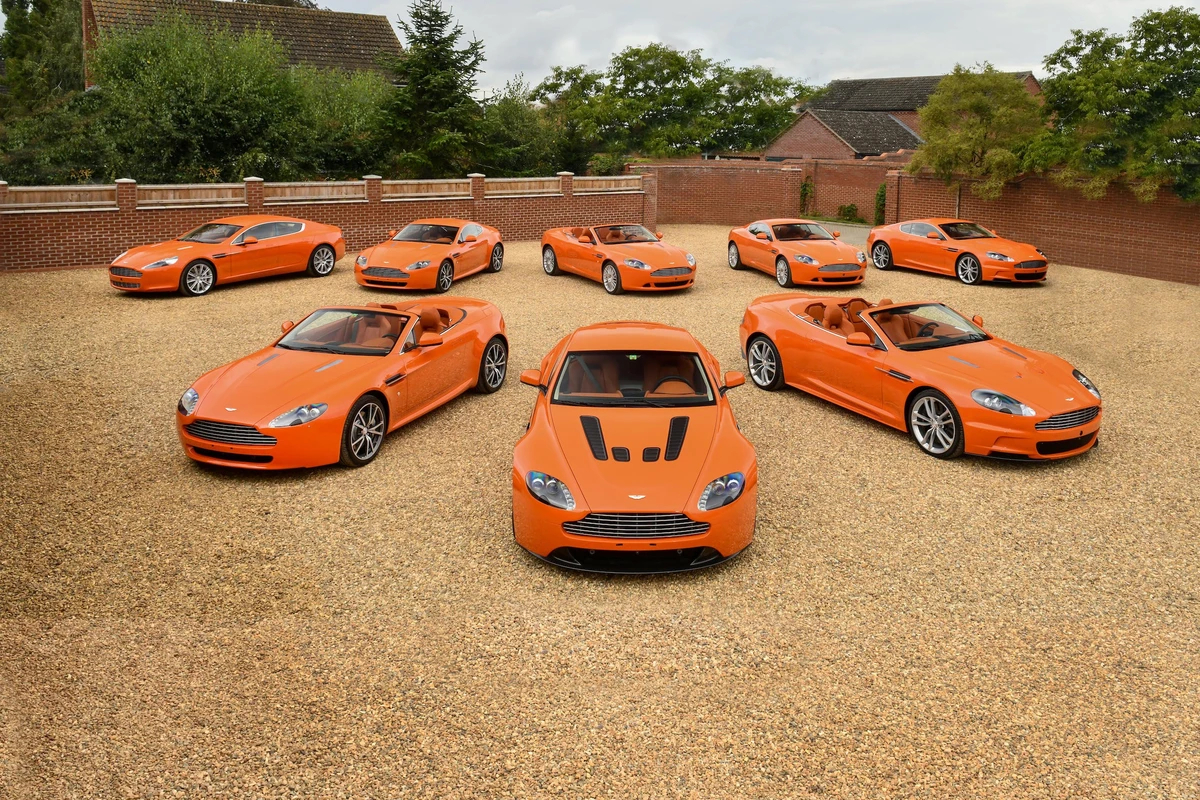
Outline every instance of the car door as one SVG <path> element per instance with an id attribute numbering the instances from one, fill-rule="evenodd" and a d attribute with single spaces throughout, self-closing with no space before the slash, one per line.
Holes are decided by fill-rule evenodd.
<path id="1" fill-rule="evenodd" d="M 743 258 L 744 262 L 753 267 L 774 273 L 774 255 L 771 251 L 774 247 L 773 237 L 768 225 L 761 223 L 754 223 L 747 229 L 749 234 L 746 245 L 746 252 Z M 768 238 L 764 240 L 757 238 L 758 233 L 764 233 Z"/>
<path id="2" fill-rule="evenodd" d="M 285 272 L 302 271 L 307 269 L 309 258 L 315 246 L 303 222 L 279 221 L 274 224 L 274 236 L 272 240 L 276 249 L 276 272 Z"/>
<path id="3" fill-rule="evenodd" d="M 441 344 L 422 347 L 416 347 L 415 326 L 405 341 L 404 381 L 407 385 L 407 418 L 424 413 L 438 405 L 467 378 L 474 375 L 473 355 L 474 333 L 466 326 L 458 324 L 466 314 L 460 309 L 447 307 L 452 323 L 441 332 L 443 339 Z"/>
<path id="4" fill-rule="evenodd" d="M 947 272 L 948 240 L 945 234 L 929 223 L 913 223 L 914 242 L 910 265 L 924 269 L 940 272 Z M 936 238 L 929 238 L 929 234 L 934 234 Z"/>
<path id="5" fill-rule="evenodd" d="M 894 263 L 899 266 L 916 266 L 917 251 L 920 241 L 915 231 L 918 223 L 911 222 L 902 224 L 896 234 L 891 237 L 889 243 L 891 248 Z"/>
<path id="6" fill-rule="evenodd" d="M 458 277 L 476 271 L 485 265 L 490 254 L 486 241 L 482 239 L 483 232 L 482 227 L 476 224 L 465 225 L 460 232 L 455 250 L 459 255 L 455 260 L 455 276 Z M 469 242 L 465 241 L 468 236 L 475 236 L 477 241 Z"/>
<path id="7" fill-rule="evenodd" d="M 597 281 L 601 280 L 601 274 L 604 254 L 595 230 L 588 228 L 585 234 L 593 239 L 590 244 L 580 242 L 576 243 L 576 272 Z"/>
<path id="8" fill-rule="evenodd" d="M 881 371 L 886 361 L 886 351 L 878 341 L 879 347 L 849 345 L 845 336 L 821 327 L 811 338 L 809 358 L 815 387 L 833 401 L 867 416 L 878 417 L 881 412 L 881 390 L 883 375 Z"/>
<path id="9" fill-rule="evenodd" d="M 242 279 L 272 272 L 277 264 L 278 253 L 275 247 L 275 222 L 267 222 L 250 227 L 235 238 L 232 243 L 233 247 L 229 257 L 232 263 L 231 273 L 234 279 Z M 255 243 L 246 243 L 246 239 L 256 239 Z"/>

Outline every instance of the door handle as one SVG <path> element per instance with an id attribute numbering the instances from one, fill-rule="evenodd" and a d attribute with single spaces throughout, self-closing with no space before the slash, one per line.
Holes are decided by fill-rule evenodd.
<path id="1" fill-rule="evenodd" d="M 603 258 L 604 257 L 603 254 L 599 253 L 595 253 L 594 256 L 599 259 Z"/>

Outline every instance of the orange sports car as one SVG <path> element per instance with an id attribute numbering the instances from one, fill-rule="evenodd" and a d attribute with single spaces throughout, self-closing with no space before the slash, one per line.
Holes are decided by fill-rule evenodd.
<path id="1" fill-rule="evenodd" d="M 756 518 L 757 472 L 755 450 L 739 430 L 725 392 L 745 382 L 741 372 L 720 373 L 717 361 L 687 331 L 655 323 L 617 322 L 582 327 L 562 340 L 543 358 L 540 369 L 523 371 L 520 382 L 539 388 L 528 430 L 515 446 L 513 466 L 513 524 L 516 541 L 532 554 L 551 563 L 576 570 L 615 573 L 648 573 L 690 570 L 717 564 L 741 552 L 752 541 Z"/>
<path id="2" fill-rule="evenodd" d="M 503 267 L 504 249 L 498 229 L 470 221 L 447 218 L 420 219 L 397 231 L 390 231 L 386 241 L 362 251 L 355 261 L 355 278 L 358 284 L 369 287 L 447 292 L 455 280 L 485 270 L 498 273 Z"/>
<path id="3" fill-rule="evenodd" d="M 884 270 L 897 266 L 956 276 L 965 284 L 978 284 L 984 281 L 1017 282 L 1036 282 L 1045 280 L 1047 272 L 1047 258 L 1043 252 L 1031 245 L 999 237 L 996 233 L 974 222 L 952 219 L 936 218 L 910 221 L 873 228 L 868 235 L 867 246 L 874 267 Z"/>
<path id="4" fill-rule="evenodd" d="M 272 275 L 301 272 L 314 276 L 328 276 L 345 252 L 345 243 L 340 228 L 306 220 L 262 215 L 250 215 L 218 219 L 200 226 L 175 240 L 132 248 L 116 257 L 109 268 L 110 283 L 114 288 L 130 292 L 178 291 L 187 296 L 205 295 L 216 285 Z"/>
<path id="5" fill-rule="evenodd" d="M 601 282 L 608 294 L 620 294 L 626 291 L 658 291 L 689 288 L 695 283 L 696 259 L 683 249 L 661 242 L 662 234 L 652 232 L 640 224 L 615 224 L 590 227 L 558 228 L 547 230 L 542 237 L 543 268 L 549 276 L 570 272 Z"/>
<path id="6" fill-rule="evenodd" d="M 1093 382 L 1063 359 L 997 339 L 983 329 L 980 316 L 969 320 L 944 305 L 933 302 L 896 304 L 887 298 L 874 305 L 858 298 L 821 298 L 790 294 L 759 297 L 748 306 L 739 332 L 753 383 L 770 391 L 787 384 L 909 433 L 926 453 L 948 460 L 964 453 L 1010 459 L 1055 459 L 1081 454 L 1096 444 L 1101 416 L 1101 395 Z"/>
<path id="7" fill-rule="evenodd" d="M 203 375 L 180 397 L 176 418 L 178 435 L 189 458 L 212 464 L 261 470 L 319 466 L 336 462 L 356 468 L 374 460 L 386 434 L 472 388 L 484 393 L 496 392 L 505 380 L 508 348 L 504 320 L 495 305 L 471 298 L 447 297 L 437 302 L 331 307 L 316 310 L 297 325 L 283 323 L 283 336 L 270 346 Z"/>
<path id="8" fill-rule="evenodd" d="M 774 276 L 781 287 L 790 288 L 796 285 L 849 285 L 862 283 L 865 274 L 866 256 L 862 250 L 839 240 L 840 232 L 831 232 L 819 223 L 800 219 L 768 219 L 730 230 L 728 246 L 728 263 L 733 270 L 748 266 Z"/>

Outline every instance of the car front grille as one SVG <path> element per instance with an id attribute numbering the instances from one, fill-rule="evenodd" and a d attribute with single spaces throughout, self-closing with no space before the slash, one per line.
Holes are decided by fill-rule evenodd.
<path id="1" fill-rule="evenodd" d="M 652 272 L 652 277 L 657 278 L 675 277 L 690 274 L 691 270 L 689 267 L 674 267 L 655 270 L 657 271 Z"/>
<path id="2" fill-rule="evenodd" d="M 710 527 L 709 523 L 695 521 L 683 514 L 673 513 L 590 513 L 581 520 L 564 522 L 562 526 L 565 532 L 577 535 L 640 538 L 654 538 L 698 535 L 707 532 Z"/>
<path id="3" fill-rule="evenodd" d="M 1100 412 L 1100 406 L 1095 406 L 1074 411 L 1057 414 L 1035 425 L 1036 430 L 1060 430 L 1074 428 L 1088 423 L 1097 417 Z"/>
<path id="4" fill-rule="evenodd" d="M 263 434 L 251 426 L 230 423 L 198 419 L 185 426 L 185 430 L 193 436 L 210 441 L 236 445 L 267 446 L 275 445 L 278 440 L 274 437 Z"/>
<path id="5" fill-rule="evenodd" d="M 131 289 L 135 289 L 140 288 L 140 284 L 122 281 L 111 280 L 111 285 L 118 288 Z"/>
<path id="6" fill-rule="evenodd" d="M 1043 269 L 1047 266 L 1047 262 L 1044 260 L 1030 260 L 1017 263 L 1014 268 L 1017 269 Z"/>
<path id="7" fill-rule="evenodd" d="M 407 279 L 409 274 L 399 269 L 383 267 L 369 267 L 364 269 L 362 274 L 366 276 L 373 277 L 401 279 Z"/>
<path id="8" fill-rule="evenodd" d="M 1020 281 L 1040 281 L 1046 277 L 1046 271 L 1040 271 L 1042 272 L 1024 273 L 1016 273 L 1014 276 L 1015 280 Z"/>
<path id="9" fill-rule="evenodd" d="M 110 274 L 123 277 L 131 277 L 138 278 L 142 277 L 142 272 L 132 269 L 124 267 L 112 266 L 114 267 L 110 267 Z"/>
<path id="10" fill-rule="evenodd" d="M 254 463 L 261 464 L 270 463 L 274 458 L 269 455 L 230 453 L 196 447 L 192 449 L 198 454 L 205 457 L 239 463 Z"/>
<path id="11" fill-rule="evenodd" d="M 830 264 L 819 267 L 817 271 L 826 272 L 847 272 L 858 271 L 861 265 L 844 263 L 842 264 Z"/>

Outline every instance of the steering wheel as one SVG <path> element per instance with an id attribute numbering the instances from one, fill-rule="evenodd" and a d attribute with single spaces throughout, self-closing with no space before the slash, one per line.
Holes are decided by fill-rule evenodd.
<path id="1" fill-rule="evenodd" d="M 931 321 L 922 326 L 917 333 L 915 338 L 921 338 L 931 336 L 933 332 L 938 327 L 938 323 Z"/>
<path id="2" fill-rule="evenodd" d="M 650 390 L 651 393 L 655 392 L 661 387 L 663 383 L 670 382 L 681 382 L 685 384 L 695 392 L 695 388 L 690 381 L 681 376 L 675 375 L 668 375 L 659 379 L 655 385 Z"/>

